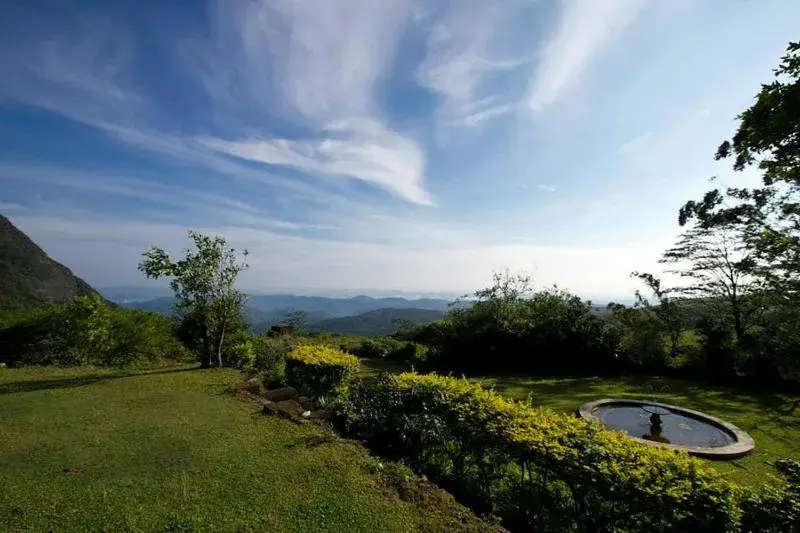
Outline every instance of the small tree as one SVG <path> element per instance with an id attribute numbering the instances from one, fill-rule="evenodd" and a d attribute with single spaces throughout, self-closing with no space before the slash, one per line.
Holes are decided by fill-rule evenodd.
<path id="1" fill-rule="evenodd" d="M 706 304 L 716 311 L 718 315 L 728 317 L 732 324 L 737 344 L 742 345 L 747 327 L 761 307 L 755 302 L 756 295 L 759 285 L 751 273 L 755 262 L 739 233 L 724 227 L 706 227 L 699 224 L 681 235 L 675 245 L 664 253 L 660 261 L 675 266 L 667 272 L 674 273 L 692 282 L 688 285 L 677 288 L 676 291 L 687 296 L 707 298 Z"/>
<path id="2" fill-rule="evenodd" d="M 306 333 L 308 329 L 308 313 L 303 310 L 292 310 L 282 314 L 281 322 L 291 327 L 293 332 L 300 335 Z"/>
<path id="3" fill-rule="evenodd" d="M 683 323 L 678 303 L 670 294 L 674 291 L 664 287 L 659 279 L 648 273 L 632 272 L 632 276 L 644 282 L 658 300 L 658 306 L 652 306 L 647 298 L 637 289 L 635 293 L 636 301 L 635 306 L 652 312 L 659 321 L 669 340 L 669 357 L 673 360 L 677 357 L 679 349 Z"/>
<path id="4" fill-rule="evenodd" d="M 222 236 L 210 237 L 195 231 L 188 231 L 194 247 L 185 251 L 183 259 L 175 261 L 160 247 L 153 246 L 144 253 L 144 258 L 138 267 L 148 278 L 157 279 L 164 277 L 171 278 L 170 285 L 176 297 L 176 307 L 182 319 L 193 321 L 200 336 L 201 362 L 204 366 L 212 366 L 215 352 L 218 366 L 223 366 L 223 347 L 229 328 L 241 315 L 245 297 L 235 286 L 237 275 L 248 267 L 245 261 L 248 252 L 243 250 L 241 260 L 235 249 L 229 247 Z"/>

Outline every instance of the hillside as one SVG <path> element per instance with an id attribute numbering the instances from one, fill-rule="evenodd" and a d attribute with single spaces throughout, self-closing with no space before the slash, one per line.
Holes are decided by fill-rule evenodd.
<path id="1" fill-rule="evenodd" d="M 309 326 L 310 332 L 320 332 L 343 333 L 367 336 L 378 336 L 389 335 L 396 332 L 399 328 L 398 322 L 402 321 L 414 325 L 430 322 L 441 319 L 445 312 L 435 310 L 411 308 L 404 309 L 392 308 L 382 308 L 358 315 L 347 317 L 340 317 L 312 322 Z"/>
<path id="2" fill-rule="evenodd" d="M 26 235 L 12 224 L 10 220 L 0 214 L 0 309 L 7 309 L 39 305 L 44 303 L 65 301 L 76 296 L 97 294 L 95 290 L 84 281 L 73 274 L 70 269 L 52 259 Z"/>

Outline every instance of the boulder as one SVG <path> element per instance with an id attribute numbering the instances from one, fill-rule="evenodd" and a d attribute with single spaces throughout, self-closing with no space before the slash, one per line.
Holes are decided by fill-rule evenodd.
<path id="1" fill-rule="evenodd" d="M 300 396 L 297 400 L 298 402 L 305 410 L 310 411 L 314 410 L 315 406 L 313 399 L 306 396 Z"/>
<path id="2" fill-rule="evenodd" d="M 274 403 L 279 415 L 293 420 L 300 420 L 304 411 L 303 407 L 295 400 L 285 400 Z"/>
<path id="3" fill-rule="evenodd" d="M 254 377 L 247 380 L 242 383 L 238 386 L 239 391 L 245 391 L 255 395 L 259 395 L 263 393 L 263 386 L 259 377 Z"/>
<path id="4" fill-rule="evenodd" d="M 278 413 L 277 407 L 275 403 L 266 399 L 263 403 L 263 410 L 264 414 L 277 415 Z"/>
<path id="5" fill-rule="evenodd" d="M 265 396 L 267 400 L 278 403 L 279 402 L 291 400 L 297 400 L 299 396 L 298 392 L 295 388 L 291 387 L 281 387 L 283 388 L 274 389 L 266 392 Z"/>

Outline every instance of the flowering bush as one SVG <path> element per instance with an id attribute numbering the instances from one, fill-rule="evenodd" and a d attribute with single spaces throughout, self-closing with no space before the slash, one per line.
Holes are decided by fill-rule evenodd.
<path id="1" fill-rule="evenodd" d="M 347 431 L 366 439 L 380 453 L 391 458 L 402 458 L 448 487 L 476 510 L 500 515 L 512 530 L 561 531 L 735 531 L 741 521 L 740 490 L 712 469 L 688 455 L 635 442 L 621 434 L 574 417 L 508 399 L 462 379 L 409 373 L 382 377 L 376 384 L 355 386 L 341 407 L 340 420 Z"/>
<path id="2" fill-rule="evenodd" d="M 289 352 L 286 358 L 286 376 L 289 383 L 305 394 L 313 396 L 324 396 L 341 389 L 347 380 L 354 376 L 358 369 L 359 363 L 356 357 L 333 347 L 322 345 L 300 345 Z"/>

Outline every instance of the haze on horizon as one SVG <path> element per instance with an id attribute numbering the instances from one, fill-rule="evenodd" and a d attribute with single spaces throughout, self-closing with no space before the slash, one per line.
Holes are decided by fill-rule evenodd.
<path id="1" fill-rule="evenodd" d="M 627 299 L 637 286 L 628 275 L 633 270 L 658 272 L 657 258 L 678 234 L 677 208 L 706 191 L 713 175 L 722 186 L 755 183 L 755 172 L 732 173 L 727 162 L 712 159 L 717 145 L 734 132 L 736 114 L 747 107 L 800 25 L 800 3 L 790 0 L 718 3 L 695 0 L 584 0 L 483 2 L 402 0 L 272 1 L 231 0 L 185 5 L 77 1 L 55 5 L 33 0 L 0 7 L 0 210 L 57 260 L 96 287 L 147 285 L 136 267 L 143 249 L 155 243 L 175 252 L 185 247 L 187 228 L 226 236 L 234 246 L 249 249 L 251 269 L 241 277 L 244 290 L 266 292 L 465 294 L 488 284 L 494 270 L 528 271 L 538 286 L 558 285 L 589 299 Z"/>

